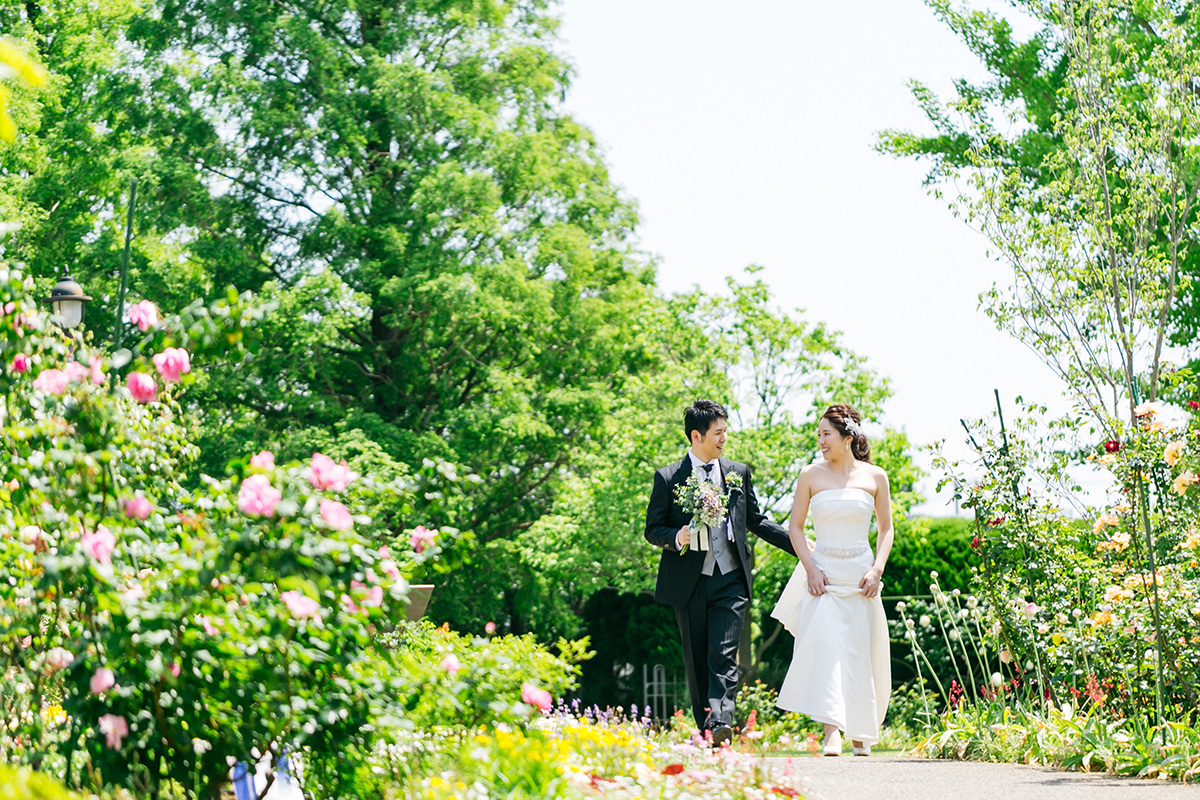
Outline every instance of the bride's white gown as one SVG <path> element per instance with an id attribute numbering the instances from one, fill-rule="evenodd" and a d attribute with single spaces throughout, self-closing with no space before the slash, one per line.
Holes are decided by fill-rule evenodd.
<path id="1" fill-rule="evenodd" d="M 858 582 L 875 561 L 867 538 L 875 500 L 865 489 L 822 490 L 812 497 L 809 507 L 817 538 L 812 558 L 828 579 L 825 595 L 810 596 L 803 562 L 798 564 L 772 613 L 795 638 L 794 655 L 776 703 L 783 710 L 799 712 L 821 722 L 836 725 L 850 739 L 869 744 L 877 743 L 890 696 L 891 681 L 889 635 L 881 597 L 863 597 Z"/>

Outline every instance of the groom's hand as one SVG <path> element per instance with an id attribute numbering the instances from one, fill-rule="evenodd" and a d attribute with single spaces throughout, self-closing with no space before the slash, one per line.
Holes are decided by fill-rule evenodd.
<path id="1" fill-rule="evenodd" d="M 677 550 L 683 550 L 686 546 L 690 545 L 691 535 L 691 531 L 689 526 L 685 525 L 676 533 L 676 540 Z"/>

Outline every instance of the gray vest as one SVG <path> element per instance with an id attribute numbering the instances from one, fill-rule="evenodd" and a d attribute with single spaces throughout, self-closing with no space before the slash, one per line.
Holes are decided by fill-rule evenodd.
<path id="1" fill-rule="evenodd" d="M 736 549 L 736 544 L 728 540 L 728 528 L 732 522 L 727 517 L 723 524 L 716 529 L 709 529 L 709 545 L 710 549 L 707 553 L 702 568 L 702 574 L 709 576 L 716 574 L 726 574 L 739 568 L 740 562 Z M 719 471 L 719 465 L 713 468 Z M 719 567 L 719 571 L 713 568 Z M 723 478 L 718 479 L 723 482 Z"/>

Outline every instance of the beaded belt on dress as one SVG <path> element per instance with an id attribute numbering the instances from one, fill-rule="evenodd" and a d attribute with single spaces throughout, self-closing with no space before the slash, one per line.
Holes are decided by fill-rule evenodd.
<path id="1" fill-rule="evenodd" d="M 862 544 L 854 547 L 844 548 L 835 548 L 818 545 L 815 551 L 826 557 L 846 559 L 856 557 L 870 552 L 869 544 Z"/>

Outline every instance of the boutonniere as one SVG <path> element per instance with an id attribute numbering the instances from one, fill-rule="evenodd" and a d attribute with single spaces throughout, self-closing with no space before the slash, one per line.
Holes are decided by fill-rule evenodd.
<path id="1" fill-rule="evenodd" d="M 740 473 L 731 470 L 724 478 L 727 490 L 729 493 L 740 492 L 743 486 L 743 479 Z"/>

